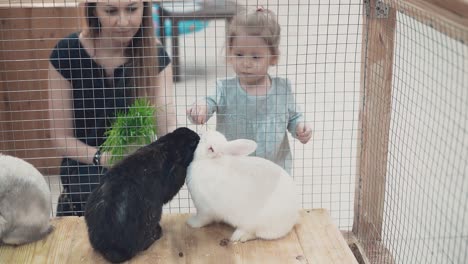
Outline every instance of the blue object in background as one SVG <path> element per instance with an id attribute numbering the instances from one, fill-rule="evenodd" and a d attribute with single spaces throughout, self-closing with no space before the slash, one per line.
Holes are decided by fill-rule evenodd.
<path id="1" fill-rule="evenodd" d="M 208 26 L 208 21 L 196 20 L 189 20 L 185 21 L 180 21 L 178 25 L 179 35 L 186 34 L 199 31 L 204 29 Z M 159 21 L 160 15 L 160 6 L 157 4 L 153 4 L 152 11 L 153 24 L 155 29 L 155 33 L 157 37 L 161 36 Z M 172 36 L 172 25 L 171 20 L 167 19 L 164 22 L 165 32 L 166 36 Z"/>

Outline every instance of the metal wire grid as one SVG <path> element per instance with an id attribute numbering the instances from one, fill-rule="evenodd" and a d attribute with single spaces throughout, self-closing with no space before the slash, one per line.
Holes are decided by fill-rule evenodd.
<path id="1" fill-rule="evenodd" d="M 341 229 L 349 230 L 352 226 L 354 190 L 354 181 L 356 169 L 356 150 L 358 130 L 357 123 L 359 92 L 361 36 L 361 4 L 357 1 L 343 3 L 324 1 L 309 3 L 302 1 L 259 1 L 247 3 L 249 8 L 254 8 L 260 5 L 275 12 L 282 27 L 281 56 L 277 68 L 271 69 L 270 74 L 285 77 L 291 80 L 297 101 L 301 106 L 307 121 L 311 122 L 314 132 L 313 140 L 305 146 L 294 140 L 290 141 L 293 149 L 294 171 L 294 178 L 299 185 L 304 207 L 324 207 L 329 209 L 334 219 Z M 232 70 L 226 65 L 224 55 L 224 21 L 211 21 L 210 28 L 194 35 L 188 35 L 183 38 L 181 55 L 184 62 L 183 70 L 185 82 L 177 83 L 176 88 L 179 98 L 177 105 L 189 104 L 198 97 L 213 93 L 214 86 L 205 75 L 198 74 L 201 64 L 208 76 L 213 75 L 215 79 L 232 75 Z M 177 200 L 173 210 L 179 210 L 180 202 Z M 215 119 L 210 119 L 208 126 L 214 127 Z M 179 118 L 185 122 L 185 112 Z M 193 206 L 187 204 L 191 211 Z M 194 51 L 196 56 L 190 57 Z M 182 190 L 181 195 L 187 196 Z"/>
<path id="2" fill-rule="evenodd" d="M 467 46 L 443 35 L 403 14 L 398 14 L 393 76 L 392 113 L 387 167 L 383 235 L 382 241 L 399 263 L 462 263 L 467 258 L 466 247 L 467 239 L 466 218 L 467 168 L 465 158 L 467 154 L 466 130 L 467 78 L 466 62 Z M 340 229 L 350 229 L 352 223 L 357 136 L 360 132 L 357 123 L 359 92 L 362 5 L 360 1 L 313 1 L 260 1 L 247 3 L 252 7 L 263 5 L 277 13 L 282 27 L 281 57 L 279 65 L 272 73 L 288 77 L 293 82 L 298 103 L 302 104 L 307 120 L 313 124 L 314 134 L 312 142 L 305 146 L 292 141 L 294 161 L 294 178 L 299 183 L 304 207 L 324 207 L 330 210 Z M 43 103 L 46 97 L 42 88 L 21 89 L 25 83 L 47 81 L 43 74 L 34 75 L 33 79 L 24 79 L 24 75 L 37 69 L 42 73 L 47 69 L 42 66 L 47 57 L 30 55 L 35 52 L 49 52 L 40 43 L 45 38 L 18 39 L 13 50 L 5 39 L 18 28 L 1 29 L 2 56 L 1 69 L 3 94 L 0 125 L 2 129 L 0 145 L 5 153 L 26 158 L 44 172 L 56 170 L 58 166 L 40 162 L 44 158 L 60 159 L 56 156 L 41 157 L 36 154 L 49 149 L 45 139 L 48 130 L 47 117 Z M 179 125 L 186 125 L 197 130 L 203 129 L 188 124 L 184 110 L 196 97 L 207 94 L 213 90 L 213 80 L 233 73 L 222 58 L 223 53 L 225 25 L 223 21 L 212 21 L 206 30 L 181 38 L 183 81 L 175 84 L 175 98 Z M 169 212 L 190 212 L 194 210 L 187 192 L 184 188 L 165 210 Z M 54 195 L 58 195 L 60 186 L 56 174 L 47 176 Z M 67 32 L 74 30 L 57 25 L 48 25 L 35 29 Z M 29 63 L 35 67 L 10 69 L 12 63 Z M 9 60 L 13 53 L 26 55 Z M 214 126 L 214 118 L 208 125 Z M 11 5 L 19 2 L 10 0 Z M 60 39 L 54 36 L 50 40 Z"/>
<path id="3" fill-rule="evenodd" d="M 272 69 L 271 74 L 286 77 L 292 81 L 297 101 L 301 106 L 307 121 L 311 123 L 314 132 L 312 141 L 305 146 L 292 139 L 294 180 L 298 183 L 304 208 L 321 207 L 328 208 L 340 229 L 350 230 L 352 224 L 357 155 L 358 121 L 361 51 L 362 6 L 361 1 L 302 1 L 239 1 L 238 4 L 247 5 L 252 8 L 262 5 L 276 13 L 282 27 L 281 56 L 278 67 Z M 41 42 L 55 43 L 62 37 L 74 31 L 69 22 L 62 24 L 36 24 L 52 17 L 46 17 L 29 20 L 35 31 L 56 32 L 48 37 L 31 34 L 13 43 L 8 41 L 10 34 L 18 34 L 19 28 L 3 28 L 0 33 L 2 37 L 1 45 L 5 56 L 1 64 L 3 86 L 7 88 L 1 100 L 3 107 L 1 124 L 4 129 L 0 138 L 2 150 L 11 155 L 22 157 L 36 165 L 47 177 L 55 200 L 61 189 L 57 173 L 60 158 L 48 144 L 47 135 L 49 131 L 47 108 L 47 92 L 43 86 L 47 81 L 46 66 L 50 49 Z M 232 75 L 232 70 L 225 64 L 224 51 L 225 21 L 213 19 L 205 30 L 180 37 L 182 81 L 175 84 L 174 100 L 176 104 L 178 125 L 192 128 L 198 131 L 205 129 L 188 124 L 185 109 L 198 97 L 213 92 L 215 79 Z M 187 190 L 183 188 L 177 197 L 165 208 L 165 212 L 194 212 Z M 7 18 L 10 25 L 30 19 L 24 18 Z M 10 4 L 27 4 L 30 2 L 10 0 Z M 79 17 L 61 17 L 56 19 L 74 19 L 78 23 Z M 28 65 L 11 69 L 14 63 Z M 23 77 L 34 71 L 38 71 L 29 79 Z M 215 117 L 207 125 L 214 127 Z M 35 88 L 31 83 L 42 84 Z M 43 162 L 44 158 L 53 162 Z M 54 199 L 53 208 L 57 205 Z"/>
<path id="4" fill-rule="evenodd" d="M 468 91 L 465 86 L 468 80 L 467 61 L 467 44 L 449 37 L 405 14 L 398 13 L 396 30 L 392 81 L 391 110 L 388 156 L 386 171 L 382 242 L 392 255 L 396 263 L 465 263 L 467 258 L 466 245 L 468 236 L 467 221 L 467 197 L 468 189 L 466 157 L 468 153 L 467 122 Z M 389 263 L 388 255 L 383 254 L 373 256 L 373 263 Z M 440 23 L 454 35 L 461 35 L 463 30 Z M 375 80 L 381 80 L 385 78 L 379 71 L 375 71 Z M 378 201 L 374 204 L 362 205 L 377 209 Z M 376 49 L 368 52 L 382 52 Z M 367 28 L 371 33 L 375 28 Z M 422 18 L 426 14 L 419 14 Z"/>

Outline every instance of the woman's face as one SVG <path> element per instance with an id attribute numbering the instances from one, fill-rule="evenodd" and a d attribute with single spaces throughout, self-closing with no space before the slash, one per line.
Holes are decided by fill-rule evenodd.
<path id="1" fill-rule="evenodd" d="M 96 5 L 96 13 L 101 25 L 101 31 L 100 36 L 104 38 L 109 38 L 113 41 L 119 42 L 127 45 L 138 31 L 142 23 L 144 6 L 142 1 L 117 1 L 114 3 L 110 1 L 108 2 L 98 2 Z"/>

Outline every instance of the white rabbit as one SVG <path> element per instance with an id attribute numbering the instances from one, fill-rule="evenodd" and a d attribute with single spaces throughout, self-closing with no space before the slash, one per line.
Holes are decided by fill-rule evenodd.
<path id="1" fill-rule="evenodd" d="M 208 131 L 203 134 L 195 152 L 194 159 L 189 167 L 186 180 L 187 186 L 197 210 L 197 214 L 189 218 L 187 222 L 191 227 L 198 228 L 219 220 L 237 228 L 229 240 L 244 242 L 255 238 L 268 239 L 275 239 L 285 236 L 296 224 L 299 216 L 300 202 L 296 192 L 294 181 L 284 169 L 271 161 L 258 157 L 246 156 L 256 150 L 257 145 L 254 141 L 243 139 L 234 140 L 228 142 L 222 134 L 216 131 Z"/>
<path id="2" fill-rule="evenodd" d="M 42 174 L 31 164 L 21 159 L 14 157 L 0 154 L 0 243 L 18 245 L 33 242 L 42 239 L 54 229 L 50 224 L 51 203 L 50 202 L 50 191 Z"/>

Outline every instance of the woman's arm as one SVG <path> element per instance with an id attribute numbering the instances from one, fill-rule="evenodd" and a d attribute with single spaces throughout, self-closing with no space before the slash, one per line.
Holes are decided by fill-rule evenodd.
<path id="1" fill-rule="evenodd" d="M 50 135 L 52 141 L 53 147 L 57 150 L 60 155 L 73 159 L 86 164 L 92 164 L 93 157 L 97 150 L 97 148 L 87 145 L 74 137 L 73 128 L 73 115 L 72 92 L 71 84 L 57 71 L 53 65 L 49 63 L 49 101 Z M 101 164 L 107 164 L 107 155 L 101 157 Z"/>
<path id="2" fill-rule="evenodd" d="M 156 106 L 156 117 L 158 129 L 158 136 L 164 135 L 172 131 L 176 128 L 176 113 L 174 101 L 175 100 L 174 95 L 173 77 L 172 70 L 172 64 L 168 64 L 156 77 L 156 87 L 150 91 L 149 98 L 152 104 Z"/>

